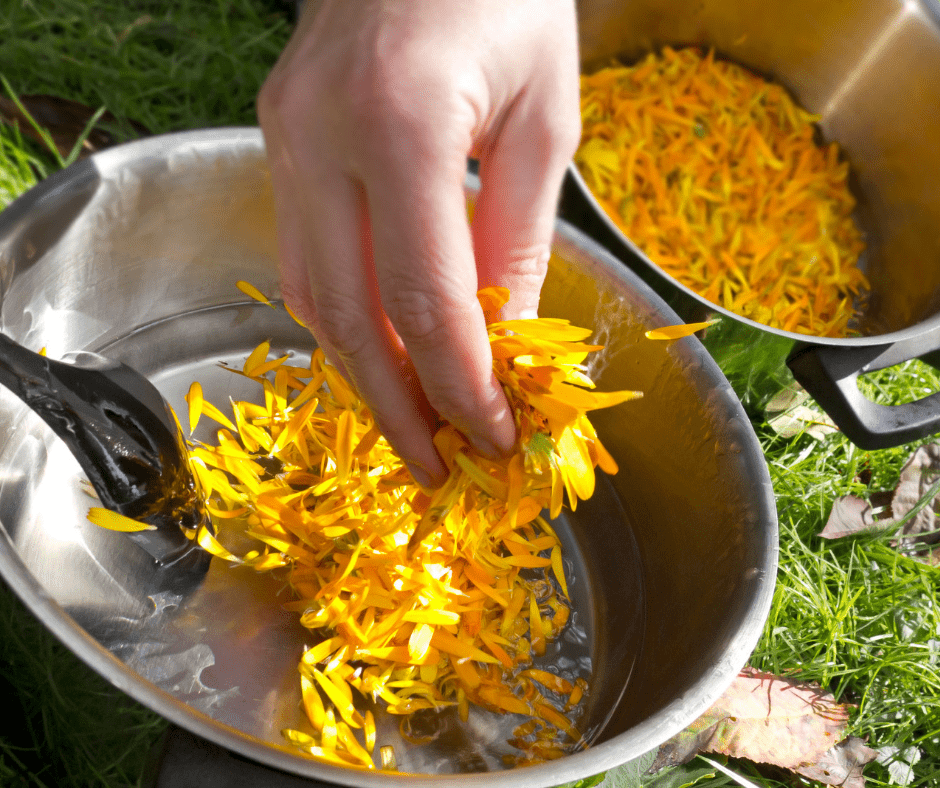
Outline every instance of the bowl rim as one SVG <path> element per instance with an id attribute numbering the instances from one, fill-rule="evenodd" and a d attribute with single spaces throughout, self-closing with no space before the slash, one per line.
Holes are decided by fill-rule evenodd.
<path id="1" fill-rule="evenodd" d="M 200 737 L 274 769 L 336 785 L 370 788 L 392 785 L 414 788 L 432 783 L 438 788 L 468 788 L 475 786 L 514 788 L 519 782 L 518 770 L 451 775 L 397 774 L 340 767 L 301 757 L 288 746 L 278 747 L 220 722 L 189 706 L 144 679 L 96 641 L 44 589 L 20 557 L 5 528 L 0 529 L 0 574 L 34 615 L 79 658 L 121 691 L 176 725 Z M 762 450 L 742 406 L 716 363 L 694 335 L 685 339 L 699 363 L 699 372 L 718 388 L 727 388 L 729 415 L 744 422 L 747 435 L 741 447 L 741 459 L 756 472 L 760 504 L 757 552 L 763 561 L 756 569 L 762 575 L 757 592 L 742 612 L 740 625 L 731 635 L 719 663 L 694 683 L 688 690 L 647 719 L 613 738 L 558 760 L 525 767 L 526 784 L 534 788 L 548 788 L 604 772 L 651 751 L 697 718 L 718 698 L 743 667 L 760 638 L 770 610 L 777 567 L 778 522 L 772 485 Z M 140 139 L 101 151 L 42 181 L 0 213 L 0 242 L 38 207 L 46 209 L 73 186 L 84 186 L 93 174 L 104 179 L 120 171 L 125 165 L 144 159 L 163 158 L 182 153 L 204 152 L 214 157 L 249 154 L 263 161 L 264 141 L 257 127 L 221 127 L 178 132 Z M 557 220 L 555 242 L 577 250 L 613 276 L 626 280 L 641 298 L 657 309 L 664 325 L 683 322 L 655 291 L 608 251 L 568 222 Z M 468 189 L 479 187 L 475 176 L 468 176 Z"/>

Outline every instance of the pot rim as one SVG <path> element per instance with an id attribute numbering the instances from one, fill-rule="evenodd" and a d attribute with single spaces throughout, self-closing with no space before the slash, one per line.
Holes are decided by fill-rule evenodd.
<path id="1" fill-rule="evenodd" d="M 648 257 L 623 231 L 609 216 L 586 183 L 576 164 L 573 160 L 568 166 L 568 175 L 577 186 L 579 193 L 589 204 L 594 213 L 617 238 L 625 246 L 651 271 L 663 279 L 671 287 L 692 299 L 710 312 L 717 313 L 750 327 L 797 343 L 848 348 L 887 345 L 918 337 L 940 326 L 940 313 L 900 330 L 884 334 L 839 338 L 797 333 L 769 326 L 731 311 L 706 299 L 665 271 Z"/>
<path id="2" fill-rule="evenodd" d="M 20 557 L 5 528 L 0 528 L 0 573 L 23 602 L 63 644 L 117 688 L 181 728 L 260 763 L 295 775 L 358 788 L 394 785 L 409 788 L 433 784 L 439 788 L 467 788 L 473 786 L 512 788 L 518 785 L 519 770 L 450 775 L 389 773 L 336 766 L 300 756 L 286 744 L 281 747 L 236 730 L 183 703 L 143 678 L 95 640 L 43 588 Z M 755 549 L 761 564 L 750 570 L 761 575 L 759 587 L 741 615 L 741 626 L 731 634 L 719 663 L 686 691 L 646 720 L 608 740 L 561 759 L 523 768 L 530 788 L 548 788 L 607 771 L 651 751 L 697 718 L 716 700 L 748 660 L 762 633 L 772 602 L 778 555 L 777 541 L 778 527 L 775 500 L 767 466 L 754 431 L 749 429 L 741 448 L 741 462 L 754 469 L 760 491 L 758 521 L 762 525 Z M 170 158 L 175 152 L 189 155 L 200 152 L 264 155 L 263 136 L 257 127 L 220 127 L 173 133 L 140 139 L 101 151 L 47 178 L 0 213 L 0 238 L 35 209 L 76 185 L 86 184 L 92 167 L 103 179 L 111 176 L 127 163 L 147 158 Z M 663 326 L 682 321 L 647 284 L 598 243 L 560 218 L 556 223 L 555 242 L 591 259 L 599 268 L 626 282 L 663 315 Z M 700 364 L 700 374 L 716 388 L 727 388 L 729 416 L 750 425 L 743 408 L 714 360 L 695 337 L 688 338 Z M 472 175 L 467 184 L 473 189 Z"/>

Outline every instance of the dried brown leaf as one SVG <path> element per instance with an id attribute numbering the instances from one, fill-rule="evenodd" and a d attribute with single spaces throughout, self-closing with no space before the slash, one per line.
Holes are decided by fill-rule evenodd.
<path id="1" fill-rule="evenodd" d="M 917 537 L 919 541 L 930 544 L 940 541 L 940 536 L 936 533 L 937 525 L 938 500 L 936 496 L 925 505 L 915 512 L 920 503 L 940 477 L 940 444 L 930 443 L 918 448 L 902 469 L 892 502 L 892 513 L 896 522 L 912 515 L 902 526 L 899 533 L 905 536 Z"/>
<path id="2" fill-rule="evenodd" d="M 687 762 L 700 752 L 711 752 L 794 770 L 817 763 L 844 738 L 849 714 L 847 706 L 839 703 L 819 686 L 745 669 L 710 709 L 690 726 L 661 746 L 650 771 Z"/>
<path id="3" fill-rule="evenodd" d="M 800 775 L 827 785 L 843 786 L 841 788 L 865 788 L 863 772 L 864 766 L 875 759 L 879 755 L 877 751 L 868 747 L 863 740 L 857 737 L 849 737 L 827 752 L 814 764 L 793 769 Z"/>
<path id="4" fill-rule="evenodd" d="M 818 535 L 828 539 L 835 539 L 873 530 L 877 525 L 871 505 L 863 499 L 849 494 L 835 500 L 828 519 L 824 528 Z"/>
<path id="5" fill-rule="evenodd" d="M 931 563 L 937 563 L 940 558 L 940 539 L 938 514 L 940 510 L 940 444 L 932 443 L 918 447 L 901 470 L 895 490 L 872 493 L 869 503 L 855 495 L 844 496 L 835 500 L 826 525 L 819 535 L 829 540 L 877 530 L 896 531 L 897 540 L 895 544 L 906 552 L 916 554 Z M 876 508 L 891 501 L 881 516 L 876 516 Z"/>

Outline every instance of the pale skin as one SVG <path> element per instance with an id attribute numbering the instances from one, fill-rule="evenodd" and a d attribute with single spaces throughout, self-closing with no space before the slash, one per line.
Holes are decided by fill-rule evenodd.
<path id="1" fill-rule="evenodd" d="M 577 39 L 574 0 L 325 0 L 318 9 L 308 8 L 258 97 L 258 114 L 265 140 L 274 190 L 283 295 L 288 305 L 310 330 L 329 358 L 356 386 L 387 438 L 423 486 L 441 484 L 447 472 L 431 441 L 439 418 L 452 422 L 480 452 L 495 458 L 510 451 L 517 437 L 512 413 L 493 372 L 483 313 L 475 296 L 479 288 L 495 285 L 509 288 L 512 296 L 500 317 L 535 317 L 546 272 L 560 185 L 580 135 Z M 472 223 L 468 224 L 464 188 L 468 155 L 480 159 L 481 188 Z"/>

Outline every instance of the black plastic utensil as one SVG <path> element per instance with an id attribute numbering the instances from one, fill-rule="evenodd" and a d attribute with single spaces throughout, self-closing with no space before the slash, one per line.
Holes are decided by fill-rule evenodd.
<path id="1" fill-rule="evenodd" d="M 153 525 L 155 529 L 126 534 L 162 566 L 204 573 L 212 557 L 187 538 L 182 528 L 197 528 L 207 517 L 187 461 L 183 436 L 171 410 L 157 389 L 142 375 L 126 365 L 89 352 L 76 353 L 67 362 L 53 360 L 25 348 L 0 333 L 0 383 L 12 391 L 65 442 L 84 470 L 103 506 L 131 518 Z"/>

